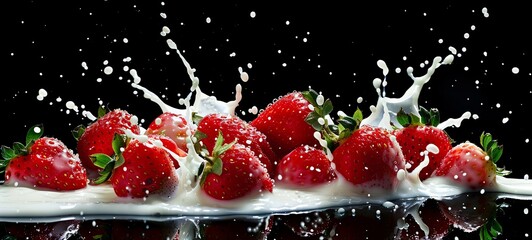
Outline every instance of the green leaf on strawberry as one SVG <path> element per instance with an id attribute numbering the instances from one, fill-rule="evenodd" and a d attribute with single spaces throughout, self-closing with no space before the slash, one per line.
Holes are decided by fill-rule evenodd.
<path id="1" fill-rule="evenodd" d="M 313 111 L 309 113 L 305 120 L 310 125 L 317 131 L 319 131 L 327 142 L 327 147 L 332 151 L 344 140 L 351 135 L 353 131 L 357 129 L 363 118 L 361 110 L 357 108 L 353 116 L 340 116 L 337 121 L 338 125 L 329 122 L 330 117 L 329 115 L 334 109 L 331 99 L 325 99 L 317 100 L 323 97 L 319 93 L 312 89 L 307 90 L 309 91 L 303 91 L 302 94 L 305 99 L 312 105 Z"/>
<path id="2" fill-rule="evenodd" d="M 480 137 L 480 143 L 483 149 L 486 153 L 489 158 L 489 160 L 493 162 L 495 164 L 499 161 L 502 155 L 503 151 L 503 146 L 498 144 L 498 141 L 494 139 L 490 133 L 487 133 L 483 132 Z M 497 167 L 496 173 L 500 176 L 504 176 L 507 175 L 511 173 L 511 171 L 507 170 L 506 169 Z"/>
<path id="3" fill-rule="evenodd" d="M 15 142 L 11 148 L 7 146 L 3 145 L 0 149 L 1 151 L 1 155 L 3 159 L 0 159 L 0 174 L 3 174 L 10 160 L 18 156 L 27 155 L 31 147 L 35 142 L 38 139 L 43 135 L 44 129 L 42 124 L 36 124 L 29 129 L 26 135 L 25 144 L 19 142 Z"/>
<path id="4" fill-rule="evenodd" d="M 127 144 L 129 140 L 125 135 L 119 134 L 115 134 L 112 142 L 112 146 L 115 153 L 111 156 L 101 153 L 96 153 L 91 155 L 90 158 L 94 165 L 102 169 L 99 173 L 99 177 L 93 180 L 93 184 L 99 185 L 105 182 L 111 178 L 113 170 L 119 167 L 125 162 L 124 158 L 122 154 L 122 150 Z"/>
<path id="5" fill-rule="evenodd" d="M 211 156 L 204 156 L 206 163 L 200 167 L 201 171 L 200 185 L 204 184 L 208 174 L 213 173 L 217 175 L 221 175 L 223 170 L 223 164 L 222 160 L 220 156 L 234 145 L 237 141 L 236 139 L 230 143 L 224 143 L 224 139 L 223 134 L 219 130 L 215 145 L 212 151 Z"/>

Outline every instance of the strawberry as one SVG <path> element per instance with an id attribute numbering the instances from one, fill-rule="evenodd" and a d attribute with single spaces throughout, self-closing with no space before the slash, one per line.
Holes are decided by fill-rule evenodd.
<path id="1" fill-rule="evenodd" d="M 219 114 L 208 114 L 202 118 L 198 124 L 197 130 L 206 135 L 201 141 L 206 147 L 209 152 L 213 150 L 218 132 L 221 131 L 225 140 L 229 142 L 235 141 L 248 147 L 249 147 L 265 166 L 271 176 L 274 174 L 274 169 L 273 165 L 277 160 L 273 151 L 265 135 L 239 117 Z"/>
<path id="2" fill-rule="evenodd" d="M 307 145 L 315 147 L 318 146 L 318 142 L 313 135 L 315 131 L 305 120 L 312 111 L 309 107 L 312 104 L 305 98 L 301 92 L 291 92 L 281 97 L 265 108 L 250 124 L 266 135 L 276 155 L 281 158 L 294 149 L 302 145 Z"/>
<path id="3" fill-rule="evenodd" d="M 404 169 L 405 165 L 405 161 L 398 143 L 394 141 L 391 132 L 383 128 L 375 127 L 365 125 L 354 131 L 352 135 L 347 138 L 344 143 L 338 146 L 333 153 L 333 161 L 336 166 L 336 170 L 348 181 L 354 185 L 369 188 L 377 187 L 386 190 L 392 190 L 396 188 L 398 181 L 396 175 L 399 169 Z"/>
<path id="4" fill-rule="evenodd" d="M 100 184 L 110 179 L 114 190 L 117 196 L 121 197 L 144 198 L 156 194 L 169 198 L 177 187 L 178 179 L 172 159 L 167 151 L 157 143 L 157 139 L 149 138 L 144 141 L 126 138 L 121 135 L 116 134 L 112 144 L 116 154 L 110 156 L 103 154 L 94 154 L 91 157 L 95 165 L 103 169 L 100 173 L 100 177 L 93 182 L 96 184 Z M 123 153 L 120 149 L 124 149 Z"/>
<path id="5" fill-rule="evenodd" d="M 158 134 L 165 135 L 169 137 L 176 142 L 177 146 L 182 150 L 186 152 L 188 148 L 186 142 L 187 132 L 190 129 L 185 118 L 182 115 L 170 112 L 164 112 L 152 121 L 146 130 L 145 134 Z"/>
<path id="6" fill-rule="evenodd" d="M 331 165 L 331 161 L 327 157 L 323 151 L 309 146 L 300 146 L 289 153 L 280 161 L 277 167 L 278 178 L 280 182 L 288 185 L 304 187 L 309 186 L 314 186 L 333 181 L 338 177 Z"/>
<path id="7" fill-rule="evenodd" d="M 13 148 L 2 146 L 2 155 L 3 159 L 0 159 L 0 174 L 5 172 L 5 184 L 20 186 L 35 187 L 58 191 L 67 191 L 85 188 L 87 184 L 87 176 L 86 171 L 78 157 L 61 140 L 51 137 L 43 137 L 43 129 L 42 125 L 35 125 L 27 132 L 25 145 L 19 142 L 14 143 Z"/>
<path id="8" fill-rule="evenodd" d="M 274 181 L 270 177 L 265 167 L 249 148 L 234 141 L 228 144 L 224 144 L 223 133 L 219 132 L 216 142 L 210 157 L 206 157 L 206 163 L 203 167 L 200 183 L 201 190 L 209 196 L 215 199 L 222 200 L 231 200 L 241 198 L 248 195 L 262 192 L 264 189 L 272 193 Z"/>
<path id="9" fill-rule="evenodd" d="M 498 145 L 497 141 L 492 139 L 491 133 L 481 133 L 480 141 L 482 148 L 468 141 L 455 146 L 447 153 L 438 166 L 434 173 L 435 176 L 445 176 L 460 184 L 473 190 L 480 189 L 486 187 L 493 186 L 496 180 L 496 175 L 504 175 L 509 174 L 509 172 L 497 167 L 496 163 L 500 158 L 503 150 L 502 145 Z"/>
<path id="10" fill-rule="evenodd" d="M 421 154 L 426 150 L 427 145 L 432 144 L 438 148 L 438 153 L 429 152 L 428 156 L 430 160 L 428 165 L 420 172 L 419 176 L 422 181 L 430 177 L 443 158 L 452 147 L 452 142 L 453 142 L 445 131 L 436 127 L 439 123 L 439 114 L 437 109 L 431 109 L 430 112 L 421 106 L 420 111 L 421 118 L 413 114 L 407 114 L 402 111 L 399 112 L 397 118 L 400 124 L 403 125 L 403 128 L 399 128 L 394 131 L 397 141 L 401 147 L 405 160 L 410 166 L 410 170 L 414 169 L 424 160 L 425 156 Z"/>
<path id="11" fill-rule="evenodd" d="M 97 171 L 99 168 L 93 164 L 90 156 L 96 153 L 100 153 L 108 155 L 112 155 L 114 152 L 112 147 L 112 143 L 115 133 L 123 134 L 125 130 L 130 130 L 136 134 L 140 134 L 140 128 L 131 114 L 126 111 L 127 110 L 116 109 L 106 113 L 104 109 L 100 108 L 98 112 L 99 118 L 86 127 L 80 126 L 76 127 L 73 132 L 74 136 L 77 140 L 77 151 L 83 165 L 87 170 L 90 178 L 97 177 Z"/>
<path id="12" fill-rule="evenodd" d="M 182 149 L 178 147 L 175 141 L 169 137 L 165 135 L 153 134 L 148 134 L 148 137 L 154 140 L 162 141 L 161 142 L 163 147 L 170 151 L 174 153 L 179 157 L 183 157 L 187 156 L 187 153 L 182 150 Z M 174 166 L 176 169 L 180 167 L 178 160 L 171 155 L 170 156 L 173 161 Z"/>

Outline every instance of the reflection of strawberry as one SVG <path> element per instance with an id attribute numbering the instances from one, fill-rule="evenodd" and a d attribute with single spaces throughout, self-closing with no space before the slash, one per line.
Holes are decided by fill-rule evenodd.
<path id="1" fill-rule="evenodd" d="M 198 130 L 207 136 L 200 141 L 206 146 L 208 152 L 213 150 L 218 134 L 221 131 L 226 142 L 230 142 L 235 141 L 250 148 L 265 166 L 272 177 L 274 173 L 273 163 L 277 160 L 273 151 L 267 140 L 266 136 L 255 128 L 243 120 L 235 116 L 231 116 L 220 114 L 208 114 L 202 118 L 198 125 Z"/>
<path id="2" fill-rule="evenodd" d="M 495 183 L 496 175 L 501 175 L 508 174 L 508 172 L 498 168 L 495 163 L 499 160 L 502 154 L 502 146 L 498 145 L 496 140 L 493 140 L 491 135 L 483 133 L 480 138 L 483 149 L 470 142 L 464 142 L 452 148 L 442 160 L 440 164 L 434 173 L 437 176 L 445 176 L 463 185 L 472 189 L 479 189 L 484 187 L 493 185 Z"/>
<path id="3" fill-rule="evenodd" d="M 380 205 L 361 205 L 350 208 L 343 208 L 341 209 L 343 213 L 334 220 L 334 224 L 331 236 L 326 236 L 326 239 L 340 240 L 363 239 L 393 239 L 397 224 L 395 209 L 389 208 L 385 208 Z"/>
<path id="4" fill-rule="evenodd" d="M 454 227 L 466 232 L 473 232 L 481 229 L 480 234 L 486 234 L 482 232 L 488 230 L 488 234 L 492 229 L 497 233 L 502 232 L 502 228 L 496 220 L 496 216 L 498 208 L 498 204 L 496 202 L 497 198 L 497 194 L 491 194 L 469 193 L 470 194 L 460 196 L 452 199 L 444 199 L 438 202 L 441 210 L 450 221 Z"/>
<path id="5" fill-rule="evenodd" d="M 313 135 L 315 131 L 305 120 L 312 111 L 309 107 L 310 102 L 306 100 L 300 92 L 292 92 L 283 96 L 266 107 L 250 124 L 266 135 L 276 155 L 281 158 L 297 147 L 302 145 L 319 146 L 317 141 Z"/>
<path id="6" fill-rule="evenodd" d="M 432 109 L 429 111 L 421 107 L 421 118 L 418 117 L 412 114 L 407 114 L 401 111 L 398 114 L 397 120 L 405 127 L 393 131 L 401 148 L 406 162 L 411 165 L 410 170 L 414 169 L 424 160 L 425 156 L 421 154 L 426 150 L 428 144 L 433 144 L 438 148 L 439 152 L 435 154 L 429 151 L 428 156 L 430 160 L 428 165 L 420 172 L 419 176 L 422 181 L 430 177 L 441 161 L 441 160 L 451 148 L 452 141 L 445 131 L 436 127 L 439 123 L 439 115 L 436 109 Z"/>
<path id="7" fill-rule="evenodd" d="M 271 179 L 265 167 L 250 149 L 241 144 L 233 142 L 229 144 L 224 144 L 224 139 L 222 133 L 219 133 L 216 144 L 213 149 L 211 156 L 207 157 L 206 163 L 203 169 L 200 182 L 201 188 L 205 193 L 213 198 L 220 200 L 230 200 L 240 198 L 254 193 L 258 193 L 264 190 L 271 192 L 273 191 L 273 179 Z"/>
<path id="8" fill-rule="evenodd" d="M 176 142 L 177 146 L 182 150 L 186 152 L 188 148 L 186 144 L 187 131 L 189 130 L 186 119 L 181 115 L 175 113 L 169 112 L 164 112 L 152 121 L 146 130 L 146 134 L 157 134 L 164 135 L 169 137 Z"/>
<path id="9" fill-rule="evenodd" d="M 198 225 L 199 229 L 200 239 L 209 240 L 241 239 L 245 240 L 250 239 L 263 240 L 268 239 L 268 234 L 270 233 L 272 225 L 272 221 L 270 217 L 265 217 L 263 218 L 244 218 L 236 219 L 232 218 L 226 219 L 209 219 L 200 221 Z"/>
<path id="10" fill-rule="evenodd" d="M 433 199 L 426 199 L 419 208 L 418 212 L 422 222 L 421 224 L 425 224 L 428 228 L 429 233 L 428 238 L 418 222 L 414 219 L 412 215 L 408 215 L 405 220 L 408 225 L 406 229 L 402 229 L 398 235 L 398 239 L 406 240 L 407 239 L 441 239 L 447 235 L 448 235 L 451 223 L 449 219 L 443 214 L 437 201 Z"/>
<path id="11" fill-rule="evenodd" d="M 158 194 L 167 197 L 173 193 L 178 183 L 178 179 L 172 159 L 168 151 L 154 143 L 158 140 L 149 138 L 145 142 L 138 139 L 129 139 L 117 134 L 114 139 L 112 145 L 115 150 L 115 154 L 108 156 L 104 154 L 95 154 L 91 156 L 96 166 L 104 169 L 100 172 L 101 176 L 95 180 L 95 184 L 100 184 L 110 179 L 114 190 L 117 196 L 122 197 L 143 198 L 153 194 Z M 123 153 L 120 149 L 124 149 Z"/>
<path id="12" fill-rule="evenodd" d="M 315 186 L 332 181 L 338 177 L 331 165 L 331 161 L 327 157 L 323 151 L 309 146 L 300 146 L 289 153 L 280 161 L 277 167 L 278 179 L 279 181 L 288 185 L 304 187 L 307 186 Z"/>
<path id="13" fill-rule="evenodd" d="M 279 236 L 274 236 L 274 239 L 294 239 L 298 238 L 305 239 L 326 239 L 332 229 L 333 223 L 333 216 L 331 212 L 327 210 L 322 210 L 318 211 L 314 211 L 302 213 L 294 213 L 286 215 L 280 215 L 275 217 L 276 232 L 279 228 L 279 233 L 274 233 L 277 235 L 283 235 L 283 237 Z M 288 228 L 291 232 L 287 232 L 284 228 Z"/>
<path id="14" fill-rule="evenodd" d="M 177 221 L 156 221 L 134 220 L 114 220 L 110 222 L 111 228 L 111 239 L 126 239 L 130 240 L 153 239 L 163 239 L 171 240 L 178 239 L 178 226 Z"/>
<path id="15" fill-rule="evenodd" d="M 85 128 L 83 126 L 79 126 L 74 130 L 74 134 L 77 140 L 77 151 L 84 167 L 88 170 L 89 176 L 92 178 L 97 176 L 98 167 L 94 165 L 90 157 L 92 154 L 99 153 L 110 155 L 114 153 L 112 146 L 112 143 L 115 133 L 123 134 L 126 129 L 130 130 L 136 134 L 140 134 L 140 128 L 134 120 L 132 115 L 125 110 L 116 109 L 106 113 L 101 108 L 98 115 L 100 117 Z"/>
<path id="16" fill-rule="evenodd" d="M 405 163 L 400 147 L 397 142 L 392 140 L 392 134 L 386 129 L 367 126 L 363 126 L 357 130 L 342 144 L 335 149 L 333 153 L 333 161 L 336 166 L 336 170 L 348 181 L 357 186 L 367 188 L 371 188 L 375 187 L 387 190 L 392 190 L 398 185 L 397 173 L 399 169 L 404 169 Z"/>
<path id="17" fill-rule="evenodd" d="M 65 221 L 44 223 L 18 223 L 10 222 L 4 223 L 5 228 L 6 236 L 0 236 L 0 239 L 25 239 L 38 240 L 61 239 L 79 239 L 76 237 L 79 237 L 77 233 L 80 226 L 80 221 L 76 220 L 69 220 Z"/>
<path id="18" fill-rule="evenodd" d="M 80 189 L 86 187 L 87 183 L 87 178 L 86 171 L 79 159 L 63 142 L 56 138 L 48 137 L 42 137 L 43 131 L 41 124 L 33 127 L 27 133 L 25 145 L 18 142 L 14 144 L 13 149 L 2 145 L 2 157 L 5 159 L 0 159 L 0 173 L 5 172 L 5 183 L 11 185 L 42 188 L 59 191 L 66 191 Z"/>

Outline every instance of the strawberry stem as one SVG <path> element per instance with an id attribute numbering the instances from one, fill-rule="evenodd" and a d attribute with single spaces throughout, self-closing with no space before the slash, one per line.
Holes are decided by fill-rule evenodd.
<path id="1" fill-rule="evenodd" d="M 208 174 L 213 173 L 217 175 L 221 175 L 223 171 L 223 163 L 220 157 L 223 153 L 230 149 L 237 141 L 237 139 L 230 143 L 224 143 L 224 139 L 223 135 L 221 131 L 219 131 L 215 144 L 212 151 L 211 156 L 202 156 L 207 162 L 200 167 L 200 172 L 201 176 L 200 181 L 200 185 L 203 185 L 205 181 Z"/>
<path id="2" fill-rule="evenodd" d="M 305 121 L 317 131 L 319 131 L 327 142 L 327 147 L 332 151 L 344 140 L 351 135 L 353 131 L 357 129 L 363 118 L 360 109 L 357 109 L 352 117 L 348 116 L 340 116 L 337 121 L 338 125 L 329 122 L 330 114 L 334 110 L 331 100 L 329 99 L 324 100 L 322 95 L 310 88 L 308 91 L 303 91 L 302 94 L 305 99 L 312 105 L 313 111 L 308 114 Z"/>

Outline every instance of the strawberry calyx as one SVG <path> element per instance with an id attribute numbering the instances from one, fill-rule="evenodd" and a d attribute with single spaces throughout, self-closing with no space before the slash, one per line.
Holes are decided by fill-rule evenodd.
<path id="1" fill-rule="evenodd" d="M 316 131 L 320 132 L 327 142 L 327 146 L 332 152 L 344 140 L 352 134 L 359 126 L 363 118 L 361 110 L 357 108 L 353 116 L 341 115 L 337 121 L 338 124 L 331 123 L 330 120 L 332 121 L 329 115 L 333 110 L 333 105 L 331 99 L 324 99 L 322 95 L 310 88 L 308 91 L 303 91 L 302 95 L 311 105 L 312 112 L 307 115 L 305 121 L 313 127 Z"/>
<path id="2" fill-rule="evenodd" d="M 29 129 L 26 135 L 25 144 L 19 142 L 15 142 L 12 147 L 7 147 L 9 146 L 2 145 L 0 149 L 1 153 L 0 164 L 0 175 L 3 175 L 7 166 L 11 160 L 17 157 L 26 155 L 30 153 L 30 149 L 33 145 L 37 139 L 43 136 L 44 129 L 42 124 L 36 124 Z"/>
<path id="3" fill-rule="evenodd" d="M 503 233 L 502 225 L 496 219 L 498 211 L 502 211 L 502 207 L 507 205 L 503 204 L 501 205 L 497 205 L 496 209 L 491 213 L 486 223 L 481 226 L 479 230 L 479 236 L 481 240 L 489 240 L 496 239 L 499 235 Z"/>
<path id="4" fill-rule="evenodd" d="M 397 120 L 403 127 L 414 126 L 433 126 L 435 127 L 439 125 L 440 121 L 440 114 L 438 109 L 432 108 L 428 110 L 420 105 L 419 116 L 415 114 L 411 113 L 407 113 L 401 108 L 397 115 Z"/>
<path id="5" fill-rule="evenodd" d="M 99 177 L 95 179 L 91 179 L 91 184 L 98 185 L 103 183 L 110 179 L 114 170 L 122 165 L 125 161 L 122 152 L 123 150 L 130 140 L 131 139 L 122 134 L 115 134 L 112 142 L 112 146 L 114 153 L 111 157 L 107 155 L 102 153 L 96 153 L 91 155 L 90 158 L 94 165 L 102 169 L 99 173 Z"/>
<path id="6" fill-rule="evenodd" d="M 207 177 L 211 172 L 217 175 L 221 175 L 223 171 L 223 164 L 222 160 L 220 156 L 234 145 L 237 141 L 236 139 L 230 143 L 224 143 L 223 133 L 220 130 L 211 154 L 210 155 L 206 154 L 199 154 L 206 160 L 201 165 L 198 171 L 198 175 L 201 176 L 200 181 L 200 185 L 203 186 Z M 205 152 L 206 150 L 204 147 L 200 152 Z"/>
<path id="7" fill-rule="evenodd" d="M 483 132 L 480 137 L 480 143 L 484 151 L 489 158 L 489 160 L 493 162 L 496 166 L 496 164 L 500 159 L 502 155 L 503 151 L 503 146 L 498 144 L 498 141 L 494 139 L 490 133 L 487 133 Z M 504 176 L 509 174 L 512 172 L 506 169 L 497 167 L 496 173 L 500 176 Z"/>

